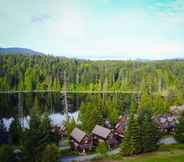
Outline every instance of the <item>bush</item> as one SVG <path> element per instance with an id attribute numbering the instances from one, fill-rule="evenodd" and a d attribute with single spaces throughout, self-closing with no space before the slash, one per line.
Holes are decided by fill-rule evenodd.
<path id="1" fill-rule="evenodd" d="M 59 155 L 59 151 L 58 147 L 54 144 L 49 144 L 49 146 L 48 144 L 42 154 L 42 162 L 57 162 L 58 157 Z"/>
<path id="2" fill-rule="evenodd" d="M 10 145 L 2 145 L 0 148 L 0 161 L 3 162 L 13 162 L 14 160 L 14 156 L 13 152 L 14 150 L 12 146 Z"/>
<path id="3" fill-rule="evenodd" d="M 97 147 L 96 148 L 96 153 L 103 154 L 105 154 L 108 150 L 106 145 L 103 141 L 103 143 L 99 143 Z"/>

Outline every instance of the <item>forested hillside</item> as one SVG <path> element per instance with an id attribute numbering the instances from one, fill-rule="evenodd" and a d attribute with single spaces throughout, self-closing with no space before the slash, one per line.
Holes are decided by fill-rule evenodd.
<path id="1" fill-rule="evenodd" d="M 29 49 L 25 48 L 20 48 L 12 47 L 10 48 L 0 48 L 0 55 L 7 55 L 5 54 L 12 55 L 20 54 L 25 55 L 43 55 L 43 53 Z"/>
<path id="2" fill-rule="evenodd" d="M 48 56 L 28 56 L 18 55 L 14 56 L 8 55 L 2 55 L 0 58 L 0 90 L 46 90 L 57 90 L 62 89 L 63 85 L 64 73 L 65 70 L 69 89 L 72 90 L 128 90 L 134 90 L 138 91 L 145 90 L 151 93 L 155 92 L 168 93 L 172 91 L 172 93 L 180 91 L 182 93 L 184 90 L 184 61 L 175 60 L 169 61 L 150 61 L 146 62 L 130 61 L 91 61 L 79 60 L 63 58 Z"/>

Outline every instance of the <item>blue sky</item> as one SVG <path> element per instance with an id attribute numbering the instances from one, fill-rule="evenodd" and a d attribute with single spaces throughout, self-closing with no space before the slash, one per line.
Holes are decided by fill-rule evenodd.
<path id="1" fill-rule="evenodd" d="M 184 57 L 184 0 L 29 0 L 0 0 L 0 47 L 20 47 L 29 48 L 50 54 L 71 57 L 94 59 L 134 59 L 138 58 L 147 59 L 158 59 Z"/>

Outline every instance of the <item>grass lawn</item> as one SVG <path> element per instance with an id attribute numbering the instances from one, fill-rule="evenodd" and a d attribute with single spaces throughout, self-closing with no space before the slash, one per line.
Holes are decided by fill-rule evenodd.
<path id="1" fill-rule="evenodd" d="M 184 162 L 184 145 L 178 144 L 176 145 L 162 145 L 159 149 L 159 150 L 155 152 L 142 154 L 137 156 L 125 157 L 121 157 L 123 156 L 117 155 L 112 157 L 108 157 L 104 159 L 94 161 L 97 162 Z"/>

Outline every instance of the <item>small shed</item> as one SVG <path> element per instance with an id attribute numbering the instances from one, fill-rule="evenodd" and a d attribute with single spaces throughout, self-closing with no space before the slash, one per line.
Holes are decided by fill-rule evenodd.
<path id="1" fill-rule="evenodd" d="M 103 127 L 99 125 L 96 125 L 94 129 L 92 131 L 94 141 L 94 145 L 95 143 L 96 145 L 100 142 L 103 141 L 108 145 L 109 149 L 113 148 L 117 146 L 118 142 L 113 133 L 110 129 Z"/>
<path id="2" fill-rule="evenodd" d="M 71 133 L 71 146 L 72 150 L 83 152 L 85 152 L 92 149 L 93 144 L 92 142 L 92 138 L 89 136 L 83 131 L 78 128 L 74 128 L 72 132 Z"/>

